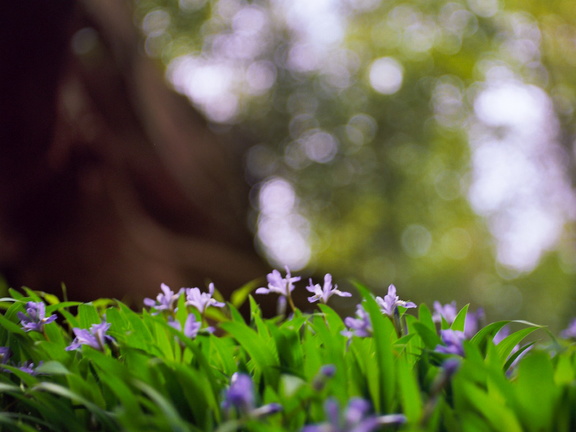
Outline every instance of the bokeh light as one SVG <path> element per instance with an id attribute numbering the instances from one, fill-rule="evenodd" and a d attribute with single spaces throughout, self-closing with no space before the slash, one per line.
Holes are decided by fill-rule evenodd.
<path id="1" fill-rule="evenodd" d="M 139 4 L 148 53 L 165 62 L 168 80 L 216 125 L 225 125 L 232 143 L 252 141 L 245 153 L 246 175 L 255 196 L 253 227 L 259 247 L 273 265 L 341 272 L 342 277 L 360 278 L 380 290 L 393 282 L 403 286 L 411 299 L 475 302 L 497 317 L 511 310 L 535 320 L 545 315 L 533 302 L 543 281 L 554 279 L 556 294 L 567 295 L 576 280 L 575 194 L 573 189 L 575 88 L 576 28 L 569 19 L 572 10 L 566 6 L 558 13 L 552 6 L 531 0 L 519 5 L 493 0 L 463 0 L 383 2 L 379 0 L 264 0 L 252 3 L 242 0 L 185 0 L 173 1 L 147 0 Z M 77 51 L 90 46 L 90 31 L 77 36 Z"/>
<path id="2" fill-rule="evenodd" d="M 311 251 L 308 243 L 309 229 L 309 223 L 298 211 L 298 201 L 293 188 L 286 180 L 276 177 L 267 180 L 261 187 L 259 195 L 259 205 L 260 215 L 258 221 L 258 239 L 264 247 L 265 252 L 273 263 L 278 266 L 287 266 L 294 271 L 301 270 L 309 262 Z"/>
<path id="3" fill-rule="evenodd" d="M 379 58 L 372 63 L 370 67 L 370 85 L 378 92 L 384 94 L 394 94 L 400 89 L 403 79 L 403 69 L 401 64 L 393 58 L 386 57 L 384 58 Z"/>

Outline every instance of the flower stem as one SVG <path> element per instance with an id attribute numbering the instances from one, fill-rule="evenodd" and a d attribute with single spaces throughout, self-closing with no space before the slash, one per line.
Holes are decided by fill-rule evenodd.
<path id="1" fill-rule="evenodd" d="M 296 308 L 292 298 L 289 292 L 287 296 L 287 297 L 289 305 L 292 310 L 292 312 L 295 312 L 296 310 Z"/>

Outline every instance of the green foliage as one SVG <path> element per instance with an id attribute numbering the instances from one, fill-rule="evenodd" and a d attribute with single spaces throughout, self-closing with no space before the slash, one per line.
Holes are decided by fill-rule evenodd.
<path id="1" fill-rule="evenodd" d="M 388 414 L 404 414 L 406 422 L 389 427 L 398 430 L 420 432 L 475 430 L 490 431 L 572 431 L 576 423 L 576 349 L 567 339 L 557 339 L 537 325 L 522 321 L 501 321 L 487 325 L 464 341 L 464 356 L 439 352 L 437 346 L 445 344 L 441 331 L 465 331 L 468 306 L 461 309 L 452 322 L 439 322 L 425 305 L 420 305 L 416 315 L 399 306 L 393 317 L 383 314 L 376 299 L 364 286 L 357 286 L 371 324 L 371 335 L 364 337 L 346 335 L 347 325 L 333 309 L 321 303 L 316 313 L 304 314 L 296 309 L 289 317 L 262 318 L 257 304 L 251 296 L 252 312 L 248 322 L 239 316 L 232 305 L 218 315 L 222 321 L 213 323 L 216 333 L 207 332 L 205 322 L 197 335 L 191 339 L 169 321 L 193 312 L 180 296 L 177 310 L 134 312 L 120 302 L 101 302 L 107 306 L 96 308 L 94 304 L 54 303 L 48 310 L 57 314 L 60 320 L 46 324 L 41 331 L 22 331 L 18 312 L 23 312 L 28 302 L 43 301 L 40 295 L 31 291 L 3 299 L 8 306 L 0 319 L 0 346 L 9 347 L 11 356 L 3 356 L 0 374 L 0 423 L 2 430 L 27 431 L 121 431 L 295 431 L 331 420 L 325 410 L 326 401 L 336 401 L 342 411 L 354 397 L 369 401 L 371 408 L 367 415 L 383 422 Z M 108 333 L 112 337 L 101 350 L 86 344 L 75 350 L 65 350 L 72 340 L 72 327 L 89 328 L 105 319 L 110 326 Z M 238 374 L 250 376 L 254 398 L 248 410 L 226 407 L 227 393 Z M 505 326 L 517 326 L 507 335 L 495 340 L 495 335 Z M 537 332 L 546 336 L 540 343 L 526 340 Z M 260 414 L 278 403 L 282 410 L 265 415 Z"/>
<path id="2" fill-rule="evenodd" d="M 259 237 L 263 252 L 275 263 L 282 266 L 287 262 L 273 250 L 275 240 L 299 232 L 311 250 L 309 269 L 338 269 L 338 277 L 362 280 L 377 290 L 385 289 L 383 279 L 408 287 L 410 296 L 429 303 L 434 299 L 463 301 L 482 306 L 492 319 L 517 318 L 509 312 L 559 328 L 574 308 L 573 287 L 576 274 L 572 209 L 563 206 L 573 200 L 573 192 L 564 193 L 574 175 L 573 141 L 576 135 L 575 10 L 570 0 L 541 1 L 419 0 L 385 1 L 373 0 L 328 2 L 251 0 L 135 0 L 135 22 L 142 26 L 145 51 L 166 68 L 168 79 L 200 109 L 245 155 L 247 177 L 254 189 L 254 194 L 280 179 L 296 196 L 286 195 L 274 227 L 293 226 L 293 230 L 270 235 L 272 245 Z M 501 118 L 486 122 L 479 113 L 478 100 L 485 91 L 509 86 L 525 96 L 538 94 L 538 109 L 545 111 L 544 126 L 533 133 L 533 117 L 513 125 Z M 540 261 L 517 266 L 503 263 L 501 243 L 520 226 L 527 226 L 526 236 L 515 236 L 517 244 L 539 232 L 541 217 L 545 227 L 559 235 L 544 242 Z M 491 167 L 477 168 L 478 145 L 486 141 L 505 145 L 511 141 L 523 144 L 509 148 L 511 161 L 534 160 L 532 174 L 495 157 Z M 400 68 L 401 86 L 380 92 L 371 80 L 372 68 L 381 58 Z M 492 205 L 487 211 L 471 204 L 476 193 L 473 185 L 486 171 L 513 175 L 493 178 Z M 500 114 L 527 112 L 522 96 L 509 110 L 496 103 L 489 108 Z M 251 219 L 256 233 L 269 215 L 261 204 Z M 520 220 L 507 217 L 512 214 L 539 215 Z M 552 295 L 543 298 L 540 287 L 547 286 Z M 381 82 L 398 76 L 382 72 Z M 529 153 L 535 135 L 538 153 Z M 537 187 L 554 178 L 549 190 Z M 509 185 L 510 177 L 519 178 L 518 184 Z M 559 308 L 557 297 L 567 297 Z"/>

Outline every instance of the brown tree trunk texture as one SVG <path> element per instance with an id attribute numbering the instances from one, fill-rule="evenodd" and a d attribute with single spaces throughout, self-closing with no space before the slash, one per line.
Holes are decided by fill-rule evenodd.
<path id="1" fill-rule="evenodd" d="M 156 65 L 142 54 L 139 37 L 125 2 L 119 0 L 59 1 L 26 1 L 4 4 L 2 30 L 5 34 L 0 41 L 0 85 L 2 89 L 0 147 L 0 271 L 11 285 L 59 293 L 64 282 L 70 299 L 86 301 L 101 297 L 122 298 L 129 301 L 157 294 L 161 281 L 176 289 L 186 286 L 204 286 L 209 278 L 224 295 L 253 279 L 266 275 L 267 267 L 254 251 L 252 237 L 246 225 L 248 194 L 238 157 L 230 144 L 211 131 L 202 117 L 198 115 L 184 98 L 169 89 Z M 93 37 L 82 47 L 82 34 Z M 75 54 L 70 47 L 79 44 Z"/>

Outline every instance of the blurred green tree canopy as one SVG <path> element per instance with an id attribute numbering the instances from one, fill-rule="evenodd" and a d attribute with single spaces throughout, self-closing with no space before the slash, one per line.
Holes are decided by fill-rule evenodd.
<path id="1" fill-rule="evenodd" d="M 576 94 L 576 12 L 569 1 L 425 0 L 384 1 L 374 0 L 141 0 L 135 3 L 135 20 L 145 36 L 144 50 L 165 68 L 167 79 L 213 122 L 213 129 L 233 136 L 240 147 L 250 143 L 245 155 L 247 181 L 253 185 L 251 222 L 260 248 L 274 265 L 331 272 L 338 278 L 356 278 L 381 291 L 394 282 L 404 297 L 419 301 L 456 301 L 484 307 L 490 318 L 523 318 L 561 327 L 573 313 L 576 264 L 574 229 L 574 110 Z M 80 46 L 89 39 L 89 31 L 77 40 Z"/>

